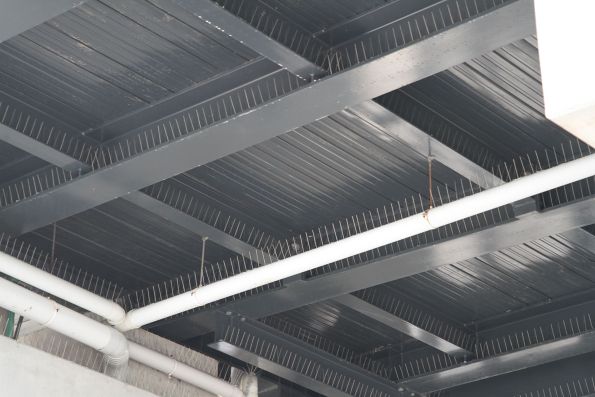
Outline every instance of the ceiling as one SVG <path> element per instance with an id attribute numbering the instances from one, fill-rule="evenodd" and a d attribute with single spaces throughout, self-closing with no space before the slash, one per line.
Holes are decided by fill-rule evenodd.
<path id="1" fill-rule="evenodd" d="M 391 220 L 386 208 L 422 209 L 430 198 L 429 189 L 457 197 L 481 191 L 483 184 L 460 167 L 515 178 L 545 167 L 589 154 L 593 150 L 545 118 L 536 38 L 528 0 L 394 0 L 390 1 L 236 0 L 90 0 L 0 42 L 0 191 L 4 196 L 0 210 L 0 232 L 120 287 L 119 300 L 129 307 L 142 306 L 194 287 L 203 259 L 209 283 L 263 264 L 252 252 L 268 252 L 269 258 L 291 255 L 306 249 L 305 245 L 331 242 L 336 225 L 366 230 Z M 595 358 L 588 354 L 565 354 L 556 375 L 539 376 L 539 366 L 557 361 L 551 358 L 535 359 L 531 381 L 506 389 L 523 370 L 505 363 L 507 355 L 528 356 L 562 338 L 588 338 L 595 287 L 595 180 L 591 178 L 475 218 L 314 271 L 296 280 L 286 280 L 147 326 L 151 330 L 230 363 L 254 363 L 221 353 L 212 342 L 223 341 L 249 352 L 252 359 L 275 360 L 223 336 L 229 326 L 303 357 L 303 363 L 328 362 L 344 383 L 283 362 L 263 369 L 262 377 L 297 395 L 328 395 L 388 396 L 388 389 L 423 395 L 466 396 L 474 390 L 510 397 L 573 382 L 585 375 L 563 369 Z M 430 169 L 425 143 L 414 145 L 399 129 L 378 123 L 362 106 L 416 134 L 418 140 L 445 148 L 449 158 L 433 157 Z M 327 67 L 333 55 L 355 53 L 360 55 L 338 70 Z M 222 126 L 216 137 L 175 145 L 216 125 Z M 471 365 L 503 356 L 493 373 L 485 374 Z M 383 320 L 343 300 L 346 294 L 382 314 Z M 423 53 L 435 35 L 440 37 L 443 52 Z M 508 29 L 499 37 L 487 40 L 469 33 Z M 481 344 L 496 343 L 510 337 L 510 344 L 479 351 Z M 509 27 L 508 12 L 528 26 Z M 418 270 L 400 274 L 400 267 L 419 263 Z M 390 29 L 405 38 L 392 47 Z M 513 345 L 512 338 L 527 333 L 527 341 Z M 455 367 L 465 374 L 464 380 L 448 371 Z M 552 335 L 536 334 L 549 323 Z M 578 319 L 586 324 L 561 331 Z M 441 343 L 457 347 L 448 353 Z M 259 119 L 242 122 L 245 114 Z"/>

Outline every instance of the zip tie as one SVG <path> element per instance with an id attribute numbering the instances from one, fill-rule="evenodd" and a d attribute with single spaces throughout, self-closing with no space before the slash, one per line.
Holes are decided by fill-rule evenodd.
<path id="1" fill-rule="evenodd" d="M 171 359 L 174 361 L 174 365 L 172 369 L 168 374 L 168 379 L 171 379 L 176 370 L 178 366 L 178 364 L 177 360 Z"/>
<path id="2" fill-rule="evenodd" d="M 429 217 L 431 209 L 432 208 L 425 210 L 422 214 L 423 219 L 425 220 L 432 229 L 436 229 L 437 227 L 433 225 L 430 221 Z"/>
<path id="3" fill-rule="evenodd" d="M 54 304 L 55 308 L 55 309 L 50 319 L 46 322 L 40 325 L 47 326 L 53 322 L 58 313 L 59 309 L 59 307 L 57 303 L 51 300 L 50 301 Z"/>

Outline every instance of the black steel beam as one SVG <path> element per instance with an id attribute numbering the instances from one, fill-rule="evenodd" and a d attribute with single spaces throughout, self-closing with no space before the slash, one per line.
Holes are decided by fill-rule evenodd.
<path id="1" fill-rule="evenodd" d="M 595 351 L 595 330 L 583 334 L 541 344 L 518 351 L 511 352 L 494 357 L 476 361 L 449 369 L 409 379 L 398 383 L 403 386 L 422 393 L 427 393 L 452 388 L 486 379 L 503 375 L 540 365 L 577 356 Z"/>
<path id="2" fill-rule="evenodd" d="M 367 101 L 346 110 L 378 128 L 386 131 L 425 157 L 430 157 L 446 166 L 477 185 L 484 188 L 489 188 L 501 185 L 503 181 L 478 165 L 411 124 L 387 109 L 373 101 Z"/>
<path id="3" fill-rule="evenodd" d="M 595 300 L 590 299 L 581 303 L 571 305 L 561 308 L 555 308 L 549 311 L 526 316 L 523 318 L 508 322 L 503 325 L 497 325 L 479 332 L 479 339 L 484 340 L 489 340 L 504 335 L 518 335 L 531 329 L 530 334 L 534 335 L 533 329 L 538 331 L 540 338 L 553 339 L 560 336 L 565 336 L 576 332 L 580 329 L 585 329 L 584 327 L 592 328 L 595 323 Z M 579 320 L 579 327 L 575 324 Z M 554 328 L 551 327 L 555 324 Z"/>
<path id="4" fill-rule="evenodd" d="M 459 154 L 381 106 L 372 101 L 367 101 L 348 110 L 354 117 L 358 117 L 378 128 L 385 130 L 425 156 L 431 156 L 442 163 L 478 185 L 487 188 L 502 183 L 499 179 Z M 201 236 L 207 236 L 214 242 L 237 253 L 242 254 L 257 251 L 254 247 L 184 213 L 168 205 L 141 192 L 133 192 L 121 198 L 159 216 Z M 90 166 L 66 153 L 45 144 L 34 138 L 13 129 L 5 125 L 0 124 L 0 140 L 4 141 L 49 163 L 71 171 L 80 170 L 84 172 L 89 171 Z M 137 113 L 104 127 L 112 130 L 116 124 L 119 129 L 139 122 Z M 261 70 L 268 70 L 266 62 L 260 60 L 251 64 L 248 70 L 257 67 Z M 165 105 L 168 109 L 172 109 L 172 104 L 168 101 Z M 154 105 L 160 110 L 160 105 Z M 81 146 L 78 142 L 75 146 Z"/>
<path id="5" fill-rule="evenodd" d="M 107 141 L 142 128 L 179 111 L 223 94 L 239 86 L 245 85 L 279 71 L 280 67 L 264 57 L 259 57 L 223 73 L 217 75 L 205 81 L 193 85 L 185 89 L 118 118 L 109 121 L 87 133 L 87 136 L 101 138 L 101 141 Z"/>
<path id="6" fill-rule="evenodd" d="M 255 261 L 265 257 L 262 251 L 255 255 L 258 251 L 256 248 L 208 224 L 140 191 L 136 191 L 120 198 L 129 202 L 181 227 L 201 236 L 208 237 L 210 241 L 241 255 L 252 253 Z M 0 140 L 10 144 L 63 169 L 88 171 L 91 166 L 59 150 L 53 148 L 31 137 L 0 123 Z"/>
<path id="7" fill-rule="evenodd" d="M 487 357 L 460 366 L 405 380 L 402 384 L 420 392 L 427 392 L 448 389 L 484 380 L 542 365 L 555 361 L 562 360 L 595 351 L 595 300 L 586 302 L 530 316 L 485 330 L 479 332 L 477 350 L 479 357 Z M 494 381 L 494 383 L 506 384 L 506 376 L 500 381 Z M 525 390 L 532 390 L 533 386 Z"/>
<path id="8" fill-rule="evenodd" d="M 594 300 L 561 309 L 533 316 L 519 321 L 494 328 L 480 333 L 479 338 L 486 344 L 495 346 L 497 354 L 492 351 L 487 358 L 477 360 L 451 368 L 407 379 L 397 384 L 407 390 L 413 390 L 423 394 L 433 391 L 447 390 L 446 394 L 441 395 L 458 397 L 479 395 L 492 396 L 519 396 L 528 397 L 534 389 L 554 390 L 557 385 L 566 383 L 578 385 L 578 378 L 589 377 L 595 374 L 591 366 L 586 367 L 587 372 L 571 370 L 576 363 L 592 360 L 593 354 L 587 355 L 595 350 L 595 328 L 591 319 L 594 312 Z M 236 340 L 248 341 L 266 355 L 271 349 L 261 343 L 252 341 L 245 335 L 234 334 Z M 550 371 L 558 371 L 557 376 L 549 376 Z M 582 396 L 585 394 L 570 394 L 567 396 Z M 585 388 L 590 392 L 595 389 Z M 492 343 L 496 338 L 500 341 Z"/>
<path id="9" fill-rule="evenodd" d="M 413 319 L 407 320 L 383 309 L 358 297 L 351 294 L 347 294 L 331 299 L 333 301 L 360 313 L 373 320 L 379 322 L 404 334 L 409 336 L 452 356 L 457 357 L 470 357 L 474 354 L 464 347 L 463 341 L 469 341 L 469 339 L 465 339 L 466 332 L 461 330 L 459 335 L 456 336 L 458 343 L 453 342 L 451 338 L 430 331 L 423 325 L 429 325 L 439 321 L 419 316 L 419 319 L 426 324 L 421 324 Z M 457 330 L 453 326 L 452 331 Z"/>
<path id="10" fill-rule="evenodd" d="M 349 109 L 348 113 L 354 114 L 381 129 L 385 130 L 425 156 L 430 156 L 481 187 L 488 188 L 499 185 L 502 181 L 474 163 L 381 106 L 372 101 L 366 101 Z M 285 46 L 212 1 L 208 0 L 191 1 L 187 0 L 175 0 L 181 5 L 195 14 L 224 29 L 227 33 L 236 38 L 253 50 L 297 75 L 322 76 L 327 73 L 322 67 L 294 52 Z M 400 19 L 435 3 L 433 0 L 407 0 L 385 4 L 348 21 L 320 32 L 320 37 L 327 46 L 345 42 L 349 38 L 361 36 L 375 29 Z M 299 32 L 303 36 L 307 36 L 308 32 Z M 281 24 L 286 24 L 290 21 L 282 20 Z M 233 4 L 227 4 L 228 8 L 233 8 Z"/>
<path id="11" fill-rule="evenodd" d="M 384 397 L 404 395 L 391 381 L 332 355 L 296 338 L 284 334 L 262 323 L 227 315 L 227 319 L 220 322 L 215 337 L 215 341 L 209 347 L 223 353 L 321 394 L 331 396 L 355 396 Z"/>
<path id="12" fill-rule="evenodd" d="M 366 101 L 349 109 L 348 113 L 354 114 L 381 129 L 385 130 L 425 156 L 430 156 L 481 187 L 487 188 L 499 185 L 502 181 L 458 153 L 397 116 L 388 110 L 372 101 Z M 228 33 L 256 52 L 299 76 L 322 76 L 327 73 L 322 67 L 294 52 L 285 46 L 210 0 L 191 1 L 187 0 L 176 0 L 176 2 L 195 14 L 222 28 Z M 433 0 L 408 0 L 386 4 L 345 23 L 326 30 L 321 36 L 328 45 L 344 42 L 346 37 L 360 36 L 378 27 L 399 19 L 432 4 Z M 306 36 L 307 32 L 301 32 L 301 36 Z"/>
<path id="13" fill-rule="evenodd" d="M 2 0 L 0 7 L 0 42 L 4 41 L 53 18 L 65 12 L 86 2 L 88 0 Z"/>
<path id="14" fill-rule="evenodd" d="M 268 258 L 271 256 L 260 251 L 251 245 L 220 230 L 161 201 L 141 192 L 133 192 L 121 198 L 160 217 L 200 236 L 208 237 L 208 240 L 242 256 L 246 256 L 250 253 L 255 262 L 261 262 L 264 257 Z"/>
<path id="15" fill-rule="evenodd" d="M 121 198 L 201 236 L 208 236 L 213 242 L 240 254 L 253 253 L 257 252 L 256 248 L 172 207 L 165 203 L 141 192 L 134 192 Z M 351 308 L 363 310 L 374 318 L 410 336 L 418 339 L 440 350 L 453 355 L 471 355 L 468 351 L 443 337 L 435 335 L 419 326 L 398 317 L 394 314 L 386 312 L 351 295 L 347 295 L 338 299 L 353 299 L 360 304 L 351 303 Z M 365 106 L 357 106 L 354 112 L 359 117 L 368 117 L 372 122 L 381 124 L 381 128 L 389 129 L 406 143 L 421 151 L 428 150 L 425 134 L 374 102 L 368 101 Z M 5 126 L 0 126 L 0 139 L 45 160 L 50 163 L 64 168 L 68 167 L 88 170 L 88 165 L 44 144 L 33 138 Z M 439 143 L 430 141 L 435 147 L 434 155 L 441 160 L 447 157 L 468 166 L 469 173 L 460 172 L 469 178 L 480 175 L 483 170 L 463 158 L 455 152 Z M 257 260 L 266 256 L 261 253 L 253 256 Z M 365 309 L 362 305 L 370 306 Z"/>
<path id="16" fill-rule="evenodd" d="M 180 136 L 129 157 L 6 207 L 0 211 L 0 219 L 3 231 L 19 234 L 50 224 L 196 167 L 241 150 L 313 121 L 441 71 L 533 33 L 534 27 L 532 1 L 518 0 L 506 4 L 486 14 L 454 24 L 450 28 L 433 33 L 426 38 L 366 60 L 355 66 L 292 91 L 256 107 Z M 184 120 L 179 120 L 177 125 L 184 125 Z"/>
<path id="17" fill-rule="evenodd" d="M 549 397 L 590 397 L 595 390 L 593 379 L 595 375 L 595 354 L 591 353 L 530 368 L 517 372 L 468 384 L 450 389 L 440 394 L 440 396 L 449 397 Z"/>
<path id="18" fill-rule="evenodd" d="M 309 79 L 320 77 L 326 74 L 326 70 L 298 54 L 291 49 L 281 44 L 255 27 L 229 12 L 212 0 L 175 0 L 173 1 L 199 18 L 221 28 L 229 35 L 259 54 L 296 75 L 302 78 Z M 243 4 L 242 7 L 249 7 L 251 4 Z M 300 35 L 306 36 L 305 33 L 299 32 Z"/>
<path id="19" fill-rule="evenodd" d="M 174 0 L 180 5 L 196 15 L 218 26 L 256 52 L 299 76 L 322 76 L 327 73 L 322 67 L 300 55 L 230 12 L 236 7 L 233 0 L 225 2 L 227 10 L 211 0 Z M 349 109 L 348 112 L 366 120 L 366 121 L 398 138 L 424 156 L 430 156 L 481 187 L 488 188 L 499 185 L 502 181 L 466 158 L 381 106 L 372 101 L 366 101 Z M 434 0 L 404 0 L 383 5 L 340 24 L 329 28 L 319 34 L 326 47 L 345 42 L 349 38 L 358 37 L 385 25 L 405 17 L 435 3 Z M 282 25 L 291 23 L 276 16 L 274 20 Z M 256 5 L 242 4 L 237 4 L 237 8 L 244 8 Z M 299 36 L 304 37 L 308 36 L 307 32 L 300 31 Z"/>
<path id="20" fill-rule="evenodd" d="M 482 187 L 487 188 L 499 185 L 502 181 L 456 152 L 372 101 L 367 101 L 348 110 L 350 114 L 359 117 L 396 137 L 423 155 L 432 157 Z M 210 0 L 189 1 L 183 0 L 176 0 L 176 2 L 200 17 L 222 28 L 228 33 L 255 51 L 299 76 L 320 77 L 326 73 L 321 67 L 301 56 L 239 18 Z M 337 299 L 338 301 L 412 337 L 416 338 L 440 350 L 453 355 L 470 355 L 471 353 L 463 348 L 414 324 L 396 316 L 351 295 L 346 295 Z M 337 26 L 324 33 L 324 37 L 335 43 L 345 41 L 345 35 L 352 37 L 366 33 L 373 23 L 381 26 L 420 9 L 430 4 L 422 4 L 418 1 L 407 1 L 398 3 L 398 9 L 391 4 L 379 8 L 358 18 L 357 22 Z M 228 2 L 228 8 L 234 7 Z M 383 22 L 379 24 L 379 16 Z M 302 31 L 301 36 L 307 36 Z"/>
<path id="21" fill-rule="evenodd" d="M 68 154 L 44 144 L 33 138 L 17 131 L 3 124 L 0 124 L 0 140 L 20 149 L 28 153 L 49 163 L 69 171 L 74 171 L 79 170 L 84 171 L 88 171 L 91 167 Z"/>
<path id="22" fill-rule="evenodd" d="M 260 318 L 314 303 L 323 301 L 367 288 L 435 269 L 442 266 L 458 262 L 573 229 L 595 222 L 595 197 L 590 197 L 585 199 L 541 212 L 532 212 L 512 221 L 492 226 L 454 237 L 429 245 L 404 251 L 396 255 L 381 258 L 374 261 L 309 279 L 297 279 L 281 288 L 227 304 L 223 309 L 243 314 L 251 318 Z M 209 311 L 199 312 L 184 317 L 165 320 L 150 327 L 157 332 L 178 340 L 183 340 L 198 336 L 196 327 L 208 322 L 213 313 Z"/>

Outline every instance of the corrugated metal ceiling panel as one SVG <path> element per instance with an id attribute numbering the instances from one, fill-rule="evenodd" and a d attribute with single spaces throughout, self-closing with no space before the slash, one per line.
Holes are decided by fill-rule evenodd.
<path id="1" fill-rule="evenodd" d="M 332 220 L 370 209 L 420 193 L 425 197 L 428 182 L 427 171 L 427 159 L 413 151 L 392 136 L 371 126 L 360 119 L 341 112 L 264 143 L 193 170 L 175 178 L 178 183 L 183 185 L 215 207 L 233 208 L 240 213 L 249 214 L 261 224 L 276 231 L 279 236 L 303 231 Z M 433 167 L 434 184 L 451 184 L 461 177 L 439 163 Z"/>
<path id="2" fill-rule="evenodd" d="M 56 257 L 66 260 L 76 266 L 115 282 L 126 289 L 135 290 L 200 268 L 201 248 L 202 242 L 200 237 L 123 200 L 116 200 L 57 223 L 55 253 Z M 23 240 L 48 252 L 52 252 L 53 226 L 49 226 L 22 236 Z M 236 254 L 214 244 L 206 244 L 205 259 L 207 263 L 230 258 Z"/>
<path id="3" fill-rule="evenodd" d="M 448 144 L 455 142 L 455 148 L 469 157 L 482 162 L 477 156 L 478 147 L 482 147 L 494 159 L 504 161 L 538 150 L 549 148 L 572 139 L 568 133 L 545 118 L 536 38 L 530 37 L 410 85 L 384 96 L 380 101 L 397 113 Z"/>
<path id="4" fill-rule="evenodd" d="M 467 323 L 549 300 L 589 289 L 595 287 L 595 255 L 589 252 L 561 236 L 553 236 L 540 240 L 513 247 L 466 261 L 442 267 L 436 270 L 393 282 L 391 286 L 399 293 L 412 299 L 420 301 L 446 316 L 461 323 Z"/>
<path id="5" fill-rule="evenodd" d="M 257 56 L 218 31 L 164 0 L 93 1 L 0 45 L 0 92 L 20 100 L 82 131 L 162 98 L 240 64 Z M 176 177 L 176 183 L 213 206 L 274 231 L 279 236 L 307 230 L 314 226 L 427 191 L 427 161 L 387 134 L 343 112 Z M 389 94 L 385 98 L 397 113 L 439 137 L 440 124 L 423 124 L 435 116 L 459 134 L 487 149 L 497 159 L 504 160 L 568 140 L 568 134 L 545 119 L 535 38 L 529 38 Z M 462 323 L 498 314 L 592 287 L 595 279 L 592 275 L 595 257 L 559 237 L 551 237 L 391 283 L 395 291 Z M 56 255 L 133 289 L 195 269 L 199 265 L 200 245 L 197 237 L 119 199 L 58 223 Z M 387 343 L 402 343 L 406 339 L 394 331 L 374 324 L 359 314 L 326 302 L 285 313 L 280 316 L 361 352 Z M 268 5 L 313 32 L 346 20 L 385 2 L 380 0 L 337 2 L 262 0 Z M 21 153 L 0 147 L 0 173 L 8 174 L 28 159 Z M 46 227 L 23 238 L 50 252 L 52 228 Z M 435 184 L 452 183 L 460 177 L 439 164 L 434 167 Z M 226 250 L 213 246 L 206 250 L 209 262 L 234 255 Z"/>
<path id="6" fill-rule="evenodd" d="M 112 1 L 100 1 L 94 0 L 67 12 L 0 45 L 0 90 L 7 95 L 22 101 L 69 124 L 77 130 L 82 131 L 141 107 L 255 58 L 255 54 L 214 27 L 185 12 L 168 1 L 155 0 L 151 2 L 138 0 Z"/>

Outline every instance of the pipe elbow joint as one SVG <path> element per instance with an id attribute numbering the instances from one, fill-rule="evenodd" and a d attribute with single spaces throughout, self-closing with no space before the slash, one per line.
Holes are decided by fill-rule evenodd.
<path id="1" fill-rule="evenodd" d="M 125 336 L 120 332 L 110 327 L 110 338 L 107 344 L 102 348 L 98 350 L 104 354 L 107 365 L 113 367 L 123 367 L 127 365 L 129 358 L 129 351 L 128 342 Z"/>
<path id="2" fill-rule="evenodd" d="M 132 310 L 127 313 L 125 313 L 124 318 L 120 322 L 113 324 L 112 325 L 120 332 L 126 332 L 139 327 L 137 327 L 133 326 L 131 322 L 131 315 L 136 310 Z"/>
<path id="3" fill-rule="evenodd" d="M 126 319 L 126 313 L 124 309 L 120 306 L 114 303 L 114 308 L 108 317 L 106 317 L 109 324 L 117 328 L 119 325 L 124 323 Z"/>

